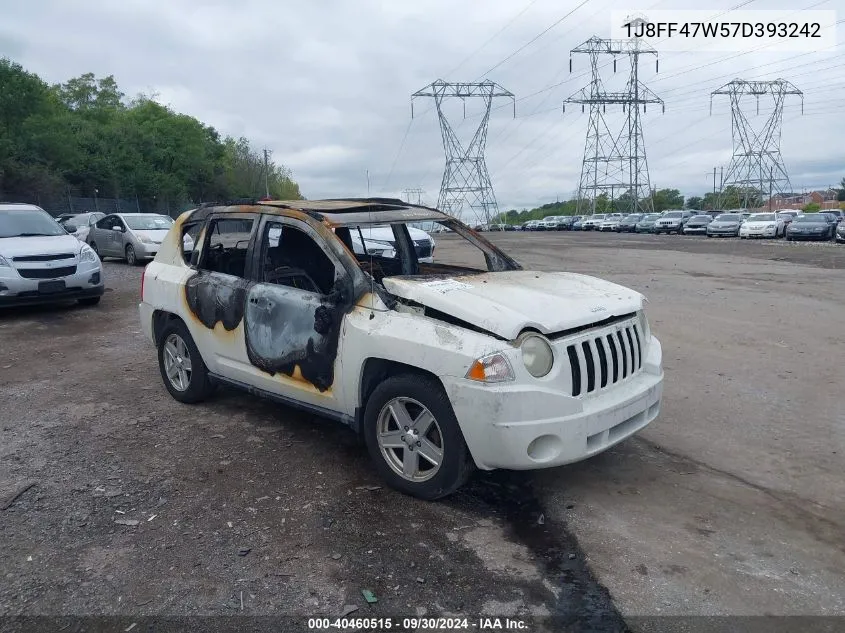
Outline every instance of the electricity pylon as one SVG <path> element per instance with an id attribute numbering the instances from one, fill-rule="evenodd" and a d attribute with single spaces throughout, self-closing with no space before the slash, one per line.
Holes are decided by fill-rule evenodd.
<path id="1" fill-rule="evenodd" d="M 646 113 L 647 104 L 660 105 L 665 112 L 664 102 L 639 80 L 639 59 L 641 55 L 657 55 L 657 51 L 636 39 L 626 40 L 604 39 L 594 36 L 570 51 L 574 54 L 588 54 L 590 58 L 592 79 L 590 84 L 565 100 L 564 104 L 573 103 L 590 106 L 590 114 L 578 193 L 578 215 L 595 214 L 597 198 L 604 194 L 613 199 L 618 191 L 626 212 L 652 212 L 653 206 L 646 153 L 640 114 L 640 105 Z M 609 92 L 604 88 L 599 67 L 599 60 L 602 55 L 612 55 L 615 73 L 618 56 L 627 56 L 630 62 L 630 73 L 624 92 Z M 621 105 L 627 116 L 623 128 L 618 132 L 612 131 L 605 117 L 607 105 Z M 570 73 L 572 69 L 572 61 L 570 57 Z"/>
<path id="2" fill-rule="evenodd" d="M 410 203 L 414 200 L 416 200 L 415 204 L 421 207 L 422 203 L 422 198 L 425 193 L 423 189 L 419 188 L 408 188 L 402 191 L 402 193 L 405 197 L 404 196 L 404 200 Z"/>
<path id="3" fill-rule="evenodd" d="M 489 80 L 473 83 L 452 83 L 439 80 L 412 94 L 412 119 L 414 98 L 433 96 L 439 119 L 443 145 L 446 157 L 446 163 L 438 200 L 437 207 L 448 214 L 457 217 L 466 204 L 474 211 L 477 219 L 489 224 L 492 217 L 499 213 L 491 181 L 484 157 L 492 100 L 498 97 L 510 98 L 515 106 L 514 95 L 499 85 Z M 464 103 L 464 118 L 466 118 L 466 98 L 480 98 L 485 106 L 484 114 L 469 144 L 465 148 L 461 143 L 442 108 L 443 101 L 450 98 L 460 98 Z"/>
<path id="4" fill-rule="evenodd" d="M 725 189 L 729 186 L 735 187 L 741 195 L 741 207 L 749 208 L 754 200 L 777 194 L 792 194 L 792 187 L 783 160 L 780 149 L 784 101 L 787 95 L 800 95 L 803 110 L 803 93 L 790 82 L 782 79 L 770 81 L 749 81 L 735 79 L 711 93 L 711 115 L 713 95 L 728 95 L 731 100 L 733 152 L 717 201 L 717 207 L 722 209 L 727 197 Z M 756 132 L 743 109 L 743 103 L 747 102 L 746 97 L 754 97 L 756 101 L 756 113 L 759 114 L 760 96 L 771 95 L 773 103 L 773 110 L 761 128 Z"/>

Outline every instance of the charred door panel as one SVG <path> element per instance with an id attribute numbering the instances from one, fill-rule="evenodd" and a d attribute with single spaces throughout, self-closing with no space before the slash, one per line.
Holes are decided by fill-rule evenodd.
<path id="1" fill-rule="evenodd" d="M 252 283 L 238 277 L 205 271 L 201 271 L 187 280 L 185 289 L 187 302 L 192 312 L 205 327 L 213 329 L 219 321 L 228 332 L 235 329 L 243 317 L 246 301 L 247 292 Z"/>
<path id="2" fill-rule="evenodd" d="M 247 294 L 245 321 L 246 342 L 250 361 L 257 367 L 269 373 L 280 373 L 293 377 L 297 367 L 303 379 L 323 392 L 332 386 L 338 344 L 339 328 L 344 311 L 334 300 L 315 293 L 280 285 L 262 283 L 251 287 Z"/>

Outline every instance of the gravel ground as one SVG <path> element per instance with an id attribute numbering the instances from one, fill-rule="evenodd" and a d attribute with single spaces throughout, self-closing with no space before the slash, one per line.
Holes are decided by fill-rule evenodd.
<path id="1" fill-rule="evenodd" d="M 335 423 L 224 389 L 204 405 L 184 406 L 171 399 L 161 383 L 153 348 L 140 336 L 136 307 L 141 269 L 106 263 L 107 293 L 98 308 L 19 308 L 0 314 L 0 431 L 0 513 L 1 616 L 38 615 L 190 616 L 195 615 L 340 615 L 355 606 L 354 615 L 556 615 L 541 621 L 550 630 L 625 630 L 621 616 L 668 614 L 845 614 L 845 480 L 845 422 L 840 405 L 845 246 L 654 236 L 490 233 L 521 262 L 545 270 L 561 269 L 598 275 L 641 290 L 648 296 L 652 329 L 665 345 L 666 393 L 662 416 L 639 436 L 584 464 L 541 472 L 477 474 L 463 491 L 441 503 L 424 503 L 383 488 L 352 433 Z M 437 248 L 446 255 L 452 238 L 440 236 Z M 379 597 L 373 605 L 363 600 L 365 588 Z"/>

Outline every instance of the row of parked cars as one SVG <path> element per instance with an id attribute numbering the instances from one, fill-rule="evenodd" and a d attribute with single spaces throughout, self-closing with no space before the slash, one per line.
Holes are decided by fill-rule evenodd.
<path id="1" fill-rule="evenodd" d="M 784 237 L 788 240 L 834 240 L 845 244 L 845 210 L 828 210 L 813 213 L 789 210 L 753 213 L 743 208 L 721 212 L 705 212 L 686 210 L 668 210 L 661 213 L 640 213 L 624 215 L 620 213 L 598 214 L 583 216 L 550 216 L 541 220 L 528 221 L 516 230 L 533 231 L 570 230 L 667 234 L 705 235 L 709 237 L 770 238 L 778 239 Z"/>

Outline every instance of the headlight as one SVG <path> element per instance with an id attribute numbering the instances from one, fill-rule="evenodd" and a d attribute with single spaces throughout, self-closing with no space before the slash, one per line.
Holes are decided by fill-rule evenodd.
<path id="1" fill-rule="evenodd" d="M 647 342 L 650 338 L 650 329 L 648 321 L 646 316 L 644 310 L 637 311 L 637 316 L 639 327 L 644 339 L 643 343 Z"/>
<path id="2" fill-rule="evenodd" d="M 79 258 L 80 262 L 97 262 L 98 260 L 96 253 L 88 245 L 84 245 L 80 251 Z"/>
<path id="3" fill-rule="evenodd" d="M 1 255 L 0 256 L 0 267 L 11 267 L 11 266 L 7 260 Z"/>
<path id="4" fill-rule="evenodd" d="M 154 243 L 152 239 L 145 235 L 139 235 L 137 236 L 140 242 L 145 243 L 151 244 Z"/>
<path id="5" fill-rule="evenodd" d="M 551 371 L 554 359 L 553 351 L 545 338 L 535 334 L 530 334 L 522 340 L 521 349 L 523 362 L 526 368 L 531 375 L 538 378 L 545 376 Z"/>
<path id="6" fill-rule="evenodd" d="M 500 353 L 496 353 L 476 360 L 470 367 L 465 378 L 481 382 L 494 383 L 510 381 L 514 380 L 514 375 L 510 364 L 506 357 Z"/>
<path id="7" fill-rule="evenodd" d="M 770 224 L 765 227 L 768 229 L 775 229 L 776 227 L 776 225 L 774 224 Z"/>

